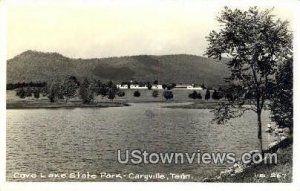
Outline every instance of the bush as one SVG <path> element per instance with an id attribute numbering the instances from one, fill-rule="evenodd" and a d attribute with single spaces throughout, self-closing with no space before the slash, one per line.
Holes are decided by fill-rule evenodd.
<path id="1" fill-rule="evenodd" d="M 83 82 L 80 84 L 79 89 L 79 97 L 81 98 L 82 102 L 82 103 L 87 104 L 91 103 L 94 99 L 94 93 L 92 89 L 92 87 L 90 83 L 87 78 L 84 78 Z"/>
<path id="2" fill-rule="evenodd" d="M 293 131 L 293 112 L 294 114 L 293 107 L 293 59 L 289 58 L 279 67 L 278 71 L 275 76 L 276 83 L 276 87 L 272 89 L 274 90 L 274 92 L 270 100 L 271 118 L 274 122 L 275 121 L 279 128 L 284 128 L 286 127 L 290 129 L 291 135 Z"/>
<path id="3" fill-rule="evenodd" d="M 19 88 L 18 90 L 17 88 L 16 95 L 17 96 L 23 99 L 26 97 L 25 94 L 25 90 L 23 88 Z"/>
<path id="4" fill-rule="evenodd" d="M 135 96 L 133 97 L 140 97 L 141 95 L 142 94 L 138 91 L 135 91 L 133 95 Z"/>
<path id="5" fill-rule="evenodd" d="M 152 84 L 149 82 L 148 81 L 146 85 L 149 91 L 150 90 L 152 89 Z"/>
<path id="6" fill-rule="evenodd" d="M 40 92 L 38 91 L 36 91 L 33 93 L 34 97 L 34 98 L 39 99 L 40 97 Z"/>
<path id="7" fill-rule="evenodd" d="M 205 100 L 209 100 L 210 98 L 210 92 L 207 88 L 205 96 Z"/>
<path id="8" fill-rule="evenodd" d="M 33 93 L 32 89 L 29 87 L 25 89 L 25 97 L 32 97 L 32 93 Z"/>
<path id="9" fill-rule="evenodd" d="M 221 93 L 215 90 L 214 91 L 212 95 L 212 99 L 217 100 L 221 99 L 222 98 Z"/>
<path id="10" fill-rule="evenodd" d="M 194 99 L 202 99 L 202 96 L 200 92 L 198 93 L 195 91 L 193 91 L 190 95 L 189 93 L 189 98 Z"/>
<path id="11" fill-rule="evenodd" d="M 173 96 L 173 92 L 168 90 L 166 91 L 164 91 L 163 95 L 165 99 L 168 99 L 166 100 L 171 99 L 175 96 Z"/>
<path id="12" fill-rule="evenodd" d="M 158 97 L 159 93 L 158 90 L 154 90 L 152 93 L 152 97 L 156 97 L 154 98 Z"/>
<path id="13" fill-rule="evenodd" d="M 115 99 L 116 93 L 116 89 L 112 88 L 111 87 L 108 91 L 108 99 L 109 99 L 113 101 L 114 97 Z"/>
<path id="14" fill-rule="evenodd" d="M 120 97 L 124 97 L 125 96 L 125 92 L 124 91 L 120 91 L 116 94 Z"/>

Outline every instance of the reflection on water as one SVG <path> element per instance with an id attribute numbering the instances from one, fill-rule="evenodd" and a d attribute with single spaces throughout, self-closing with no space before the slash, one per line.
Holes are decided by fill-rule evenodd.
<path id="1" fill-rule="evenodd" d="M 212 152 L 234 152 L 238 154 L 257 148 L 258 142 L 256 138 L 256 119 L 254 113 L 247 113 L 244 117 L 233 120 L 225 125 L 211 124 L 212 114 L 209 110 L 191 109 L 174 109 L 162 108 L 163 103 L 138 103 L 130 107 L 114 108 L 88 108 L 66 109 L 42 109 L 20 110 L 7 110 L 7 180 L 17 181 L 12 177 L 14 172 L 35 173 L 52 173 L 87 172 L 96 173 L 103 172 L 126 173 L 132 172 L 137 173 L 183 173 L 188 173 L 200 179 L 215 173 L 220 170 L 220 165 L 179 164 L 181 165 L 147 164 L 141 165 L 121 164 L 117 163 L 117 150 L 134 149 L 146 150 L 150 152 L 197 152 L 197 150 Z M 268 113 L 264 112 L 263 125 L 269 122 Z M 35 179 L 31 181 L 47 181 L 47 179 Z M 264 140 L 270 139 L 265 135 Z"/>

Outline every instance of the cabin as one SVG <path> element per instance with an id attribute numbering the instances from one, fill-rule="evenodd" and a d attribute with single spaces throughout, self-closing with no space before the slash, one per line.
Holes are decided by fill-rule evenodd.
<path id="1" fill-rule="evenodd" d="M 162 85 L 158 85 L 154 84 L 153 86 L 152 84 L 152 89 L 156 90 L 161 89 L 163 89 Z"/>
<path id="2" fill-rule="evenodd" d="M 175 84 L 177 85 L 173 88 L 178 89 L 188 89 L 186 88 L 190 85 L 186 84 Z"/>
<path id="3" fill-rule="evenodd" d="M 140 86 L 137 84 L 131 84 L 130 87 L 130 89 L 148 89 L 148 87 L 146 86 Z"/>
<path id="4" fill-rule="evenodd" d="M 186 89 L 191 90 L 202 90 L 204 89 L 200 86 L 197 86 L 193 84 L 186 87 L 188 88 Z"/>
<path id="5" fill-rule="evenodd" d="M 127 85 L 122 85 L 118 84 L 117 86 L 116 84 L 117 88 L 122 89 L 128 89 L 128 85 L 126 84 Z"/>

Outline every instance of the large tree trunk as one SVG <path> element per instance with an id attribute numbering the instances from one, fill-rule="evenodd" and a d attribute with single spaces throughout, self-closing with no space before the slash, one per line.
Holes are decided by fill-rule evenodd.
<path id="1" fill-rule="evenodd" d="M 259 148 L 261 153 L 263 153 L 262 136 L 262 129 L 261 114 L 261 110 L 258 110 L 257 113 L 258 127 L 258 132 L 257 136 L 258 134 L 259 144 Z"/>

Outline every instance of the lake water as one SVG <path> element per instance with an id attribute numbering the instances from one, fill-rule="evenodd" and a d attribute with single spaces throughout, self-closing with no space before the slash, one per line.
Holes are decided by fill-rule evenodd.
<path id="1" fill-rule="evenodd" d="M 205 177 L 215 174 L 223 169 L 226 165 L 182 164 L 148 164 L 138 165 L 117 163 L 117 150 L 134 149 L 145 150 L 151 152 L 197 152 L 198 150 L 210 152 L 234 152 L 238 154 L 258 148 L 256 120 L 254 113 L 246 113 L 243 117 L 229 121 L 226 125 L 218 125 L 210 123 L 213 115 L 209 110 L 195 109 L 177 109 L 163 108 L 167 103 L 137 103 L 129 107 L 113 108 L 87 108 L 65 109 L 37 109 L 7 110 L 7 180 L 12 181 L 90 181 L 86 179 L 55 179 L 36 177 L 19 178 L 14 174 L 19 173 L 33 174 L 38 173 L 48 174 L 55 173 L 71 173 L 75 172 L 97 174 L 105 172 L 126 174 L 127 173 L 187 173 L 193 176 L 193 181 L 201 180 Z M 269 113 L 263 112 L 263 126 L 270 122 Z M 99 179 L 91 181 L 129 181 L 127 177 L 121 179 Z M 264 145 L 273 139 L 264 133 Z M 135 181 L 144 181 L 140 179 Z"/>

